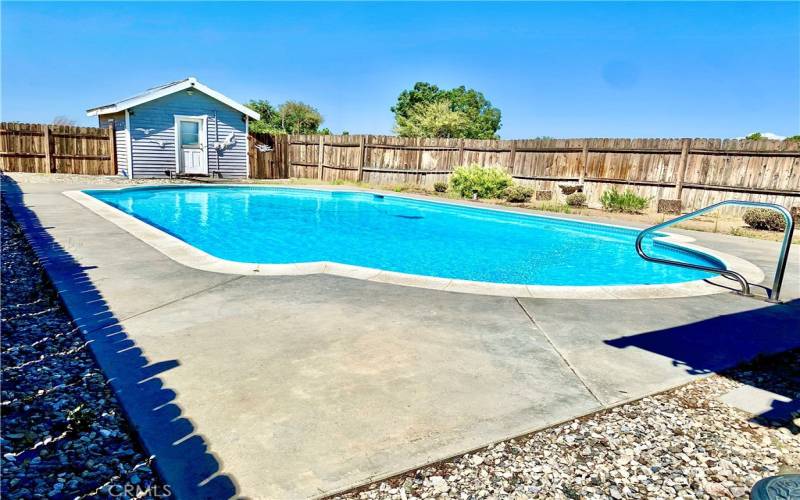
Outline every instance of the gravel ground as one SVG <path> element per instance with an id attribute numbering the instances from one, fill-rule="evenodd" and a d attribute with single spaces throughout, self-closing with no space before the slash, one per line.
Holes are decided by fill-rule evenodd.
<path id="1" fill-rule="evenodd" d="M 674 390 L 617 407 L 518 439 L 514 439 L 444 462 L 410 472 L 400 477 L 373 484 L 364 489 L 338 496 L 343 499 L 482 498 L 665 498 L 748 498 L 751 486 L 759 479 L 779 473 L 798 472 L 800 463 L 800 413 L 785 422 L 751 421 L 751 416 L 719 402 L 718 397 L 743 384 L 747 384 L 788 396 L 797 401 L 800 396 L 800 349 L 690 384 Z"/>
<path id="2" fill-rule="evenodd" d="M 0 313 L 2 328 L 0 360 L 2 364 L 2 428 L 0 432 L 2 475 L 0 494 L 3 498 L 106 498 L 125 484 L 137 486 L 142 493 L 149 487 L 159 485 L 148 458 L 136 442 L 105 377 L 91 355 L 87 344 L 58 300 L 57 295 L 7 207 L 2 204 L 2 306 Z M 129 492 L 136 494 L 136 487 Z"/>

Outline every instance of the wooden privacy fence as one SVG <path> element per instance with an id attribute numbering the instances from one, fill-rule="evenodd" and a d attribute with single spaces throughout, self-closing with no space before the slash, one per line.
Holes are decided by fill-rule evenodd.
<path id="1" fill-rule="evenodd" d="M 4 171 L 47 173 L 65 173 L 99 175 L 115 175 L 117 171 L 115 151 L 115 136 L 112 129 L 55 125 L 15 123 L 2 122 L 0 126 L 0 168 Z"/>
<path id="2" fill-rule="evenodd" d="M 560 192 L 558 185 L 565 183 L 583 183 L 590 204 L 598 204 L 603 191 L 610 188 L 629 189 L 653 199 L 682 199 L 684 208 L 695 209 L 725 199 L 733 198 L 774 202 L 787 206 L 800 205 L 800 143 L 783 141 L 760 141 L 705 139 L 596 139 L 496 140 L 425 139 L 362 135 L 337 136 L 291 135 L 272 139 L 280 142 L 270 161 L 283 164 L 271 170 L 281 174 L 272 177 L 304 177 L 329 181 L 342 180 L 375 184 L 415 184 L 431 187 L 434 182 L 447 180 L 455 166 L 469 164 L 504 167 L 519 182 L 539 189 Z M 261 177 L 251 167 L 251 172 L 254 177 Z"/>
<path id="3" fill-rule="evenodd" d="M 249 149 L 250 176 L 254 178 L 306 177 L 328 181 L 343 180 L 381 185 L 412 184 L 430 187 L 437 181 L 446 181 L 456 166 L 468 164 L 504 167 L 520 183 L 559 194 L 559 183 L 582 183 L 590 204 L 597 205 L 603 192 L 611 187 L 628 188 L 651 199 L 681 199 L 685 209 L 694 209 L 731 198 L 779 203 L 785 206 L 800 206 L 800 142 L 703 139 L 601 139 L 497 140 L 423 139 L 365 135 L 285 135 L 251 134 Z M 112 175 L 117 174 L 115 136 L 112 129 L 38 124 L 0 123 L 0 169 L 7 171 Z"/>
<path id="4" fill-rule="evenodd" d="M 279 179 L 288 178 L 288 166 L 285 160 L 286 152 L 288 145 L 288 136 L 284 135 L 274 135 L 259 133 L 251 133 L 249 137 L 249 174 L 251 178 L 264 179 Z"/>

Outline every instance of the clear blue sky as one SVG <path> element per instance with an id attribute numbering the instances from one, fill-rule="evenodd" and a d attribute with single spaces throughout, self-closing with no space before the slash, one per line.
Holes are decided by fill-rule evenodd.
<path id="1" fill-rule="evenodd" d="M 447 87 L 463 85 L 482 91 L 503 113 L 502 138 L 524 138 L 542 135 L 561 137 L 736 137 L 756 130 L 787 135 L 800 134 L 800 3 L 513 3 L 292 3 L 153 3 L 131 4 L 109 3 L 2 3 L 2 120 L 45 122 L 63 114 L 83 124 L 95 124 L 83 110 L 137 93 L 153 85 L 190 76 L 235 99 L 264 98 L 275 104 L 294 98 L 318 107 L 333 132 L 390 133 L 394 119 L 389 109 L 400 91 L 421 80 Z"/>

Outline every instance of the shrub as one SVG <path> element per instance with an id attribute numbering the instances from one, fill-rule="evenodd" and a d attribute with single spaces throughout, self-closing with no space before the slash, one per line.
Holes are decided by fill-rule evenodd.
<path id="1" fill-rule="evenodd" d="M 463 197 L 472 197 L 474 191 L 479 198 L 496 198 L 500 196 L 506 188 L 512 184 L 512 178 L 503 168 L 497 167 L 481 167 L 480 165 L 472 164 L 474 165 L 457 167 L 454 171 L 450 180 L 450 184 L 453 190 Z"/>
<path id="2" fill-rule="evenodd" d="M 794 135 L 786 138 L 785 141 L 790 142 L 800 142 L 800 135 Z"/>
<path id="3" fill-rule="evenodd" d="M 586 204 L 586 195 L 580 192 L 576 192 L 566 196 L 566 204 L 573 207 L 580 207 Z"/>
<path id="4" fill-rule="evenodd" d="M 774 231 L 781 231 L 785 230 L 785 222 L 781 214 L 773 210 L 762 208 L 747 209 L 743 215 L 744 222 L 749 226 L 755 229 Z"/>
<path id="5" fill-rule="evenodd" d="M 508 201 L 514 203 L 521 203 L 529 201 L 533 194 L 533 189 L 519 184 L 513 184 L 506 188 L 503 193 L 503 197 Z"/>
<path id="6" fill-rule="evenodd" d="M 442 193 L 446 192 L 448 187 L 447 183 L 439 181 L 434 183 L 433 187 L 435 192 Z"/>
<path id="7" fill-rule="evenodd" d="M 759 132 L 755 132 L 750 134 L 745 137 L 746 140 L 752 140 L 756 141 L 764 139 L 763 134 Z"/>
<path id="8" fill-rule="evenodd" d="M 620 193 L 615 188 L 604 192 L 600 199 L 603 209 L 614 212 L 619 212 L 636 213 L 645 209 L 649 203 L 649 199 L 645 197 L 639 196 L 630 190 Z"/>

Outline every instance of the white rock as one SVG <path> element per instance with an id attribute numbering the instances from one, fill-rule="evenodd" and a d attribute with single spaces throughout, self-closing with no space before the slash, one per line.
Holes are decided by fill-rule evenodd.
<path id="1" fill-rule="evenodd" d="M 429 480 L 436 492 L 444 493 L 448 492 L 450 488 L 447 482 L 443 477 L 439 476 L 431 476 Z"/>

